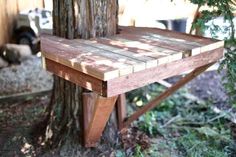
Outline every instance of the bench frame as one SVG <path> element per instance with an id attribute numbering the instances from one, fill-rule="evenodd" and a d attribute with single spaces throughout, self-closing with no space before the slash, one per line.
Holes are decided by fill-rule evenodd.
<path id="1" fill-rule="evenodd" d="M 208 51 L 194 56 L 189 57 L 169 63 L 163 64 L 159 66 L 141 71 L 125 76 L 106 81 L 104 81 L 81 72 L 46 58 L 43 58 L 45 65 L 44 65 L 47 70 L 52 72 L 57 75 L 78 85 L 93 92 L 85 93 L 83 95 L 83 108 L 84 114 L 83 118 L 84 126 L 84 143 L 85 147 L 95 147 L 100 138 L 110 116 L 116 104 L 117 109 L 118 121 L 118 127 L 121 132 L 125 131 L 128 126 L 142 115 L 156 106 L 162 101 L 172 94 L 177 90 L 196 77 L 203 72 L 210 66 L 219 60 L 223 55 L 223 48 L 217 48 L 217 49 Z M 125 93 L 134 89 L 142 87 L 148 84 L 156 82 L 173 76 L 179 75 L 187 71 L 192 71 L 169 88 L 157 97 L 141 108 L 128 118 L 126 116 L 126 112 Z M 148 78 L 148 83 L 146 79 L 146 78 Z"/>

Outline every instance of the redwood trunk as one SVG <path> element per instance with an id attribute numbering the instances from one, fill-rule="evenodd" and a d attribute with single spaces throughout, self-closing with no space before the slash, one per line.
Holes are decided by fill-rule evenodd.
<path id="1" fill-rule="evenodd" d="M 53 33 L 58 36 L 71 39 L 78 38 L 82 38 L 87 39 L 93 37 L 107 36 L 114 35 L 117 30 L 117 18 L 118 4 L 117 0 L 53 0 Z M 82 102 L 82 92 L 89 92 L 82 88 L 57 76 L 54 76 L 54 83 L 53 92 L 52 96 L 51 101 L 47 109 L 47 117 L 46 122 L 47 126 L 45 130 L 46 134 L 45 139 L 46 143 L 53 147 L 61 145 L 70 137 L 81 143 L 82 135 L 83 128 L 82 119 L 83 115 Z M 117 126 L 116 117 L 113 113 L 104 132 L 102 137 L 101 144 L 108 144 L 109 146 L 114 145 L 117 140 Z"/>

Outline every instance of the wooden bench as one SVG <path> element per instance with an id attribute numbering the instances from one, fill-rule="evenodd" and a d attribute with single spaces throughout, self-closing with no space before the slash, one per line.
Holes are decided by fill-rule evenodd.
<path id="1" fill-rule="evenodd" d="M 120 27 L 120 31 L 117 35 L 110 37 L 87 40 L 78 39 L 70 40 L 53 36 L 43 36 L 41 40 L 41 48 L 46 70 L 51 72 L 84 88 L 98 94 L 84 96 L 83 105 L 85 118 L 85 140 L 86 146 L 95 146 L 101 135 L 117 100 L 118 108 L 118 113 L 119 127 L 121 130 L 126 127 L 140 116 L 160 103 L 164 99 L 205 70 L 220 59 L 223 55 L 223 50 L 224 42 L 208 38 L 201 37 L 165 30 L 153 28 Z M 181 74 L 187 71 L 192 71 L 149 103 L 141 108 L 129 117 L 126 117 L 125 108 L 125 98 L 124 93 L 173 76 Z"/>

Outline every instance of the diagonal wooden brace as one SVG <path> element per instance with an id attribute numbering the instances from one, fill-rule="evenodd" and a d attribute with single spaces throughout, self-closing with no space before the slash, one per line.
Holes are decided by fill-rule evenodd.
<path id="1" fill-rule="evenodd" d="M 108 98 L 100 96 L 92 92 L 88 93 L 83 93 L 83 99 L 84 127 L 84 143 L 85 147 L 96 147 L 96 145 L 100 138 L 109 118 L 112 112 L 116 102 L 117 96 L 112 97 L 108 97 Z"/>
<path id="2" fill-rule="evenodd" d="M 215 63 L 214 61 L 214 63 L 210 63 L 206 65 L 199 67 L 195 69 L 169 88 L 157 97 L 147 104 L 141 108 L 132 115 L 127 119 L 124 121 L 123 122 L 123 129 L 127 127 L 135 120 L 136 120 L 142 115 L 148 111 L 152 109 L 158 105 L 162 101 L 168 97 L 184 85 L 206 70 L 209 67 Z"/>

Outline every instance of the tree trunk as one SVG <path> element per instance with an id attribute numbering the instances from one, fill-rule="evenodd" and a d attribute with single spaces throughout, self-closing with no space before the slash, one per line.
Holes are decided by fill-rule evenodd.
<path id="1" fill-rule="evenodd" d="M 87 38 L 96 37 L 114 35 L 117 30 L 117 18 L 118 4 L 117 0 L 53 0 L 53 33 L 58 36 L 71 39 L 78 38 L 89 39 Z M 82 121 L 83 114 L 82 103 L 82 93 L 87 91 L 76 85 L 57 76 L 54 76 L 54 83 L 51 101 L 46 111 L 47 115 L 45 123 L 46 124 L 45 131 L 45 138 L 46 144 L 52 147 L 60 146 L 70 138 L 75 140 L 81 142 L 80 138 L 82 135 L 83 126 Z M 102 145 L 113 146 L 117 141 L 117 134 L 116 117 L 113 113 L 103 134 L 101 142 Z"/>

